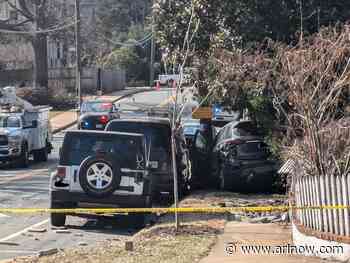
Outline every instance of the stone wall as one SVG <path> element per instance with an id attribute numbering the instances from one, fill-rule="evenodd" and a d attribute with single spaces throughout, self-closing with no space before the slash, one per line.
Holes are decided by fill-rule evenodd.
<path id="1" fill-rule="evenodd" d="M 75 89 L 75 68 L 57 68 L 49 70 L 49 89 L 64 89 L 74 91 Z M 26 70 L 10 70 L 0 71 L 0 86 L 7 86 L 11 85 L 18 86 L 32 86 L 32 72 L 31 68 Z M 102 88 L 104 92 L 108 92 L 125 89 L 126 84 L 126 79 L 124 70 L 101 70 L 101 78 Z M 82 91 L 89 92 L 96 92 L 98 85 L 98 68 L 84 68 L 82 74 Z"/>

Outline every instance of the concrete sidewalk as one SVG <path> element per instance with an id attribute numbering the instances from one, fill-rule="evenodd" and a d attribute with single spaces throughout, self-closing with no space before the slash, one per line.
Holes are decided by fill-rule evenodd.
<path id="1" fill-rule="evenodd" d="M 325 262 L 324 260 L 313 257 L 308 257 L 283 254 L 285 255 L 267 255 L 263 253 L 257 254 L 249 253 L 251 254 L 243 254 L 241 249 L 243 245 L 250 246 L 259 245 L 274 246 L 293 245 L 291 238 L 291 231 L 290 227 L 284 227 L 274 224 L 253 224 L 245 222 L 228 222 L 225 227 L 224 233 L 219 236 L 217 243 L 213 248 L 209 256 L 201 260 L 200 263 L 232 263 L 230 262 L 239 263 L 255 263 L 257 262 L 262 263 L 266 262 L 273 263 L 304 263 L 302 262 L 314 263 Z M 228 245 L 228 243 L 232 243 L 234 245 Z"/>

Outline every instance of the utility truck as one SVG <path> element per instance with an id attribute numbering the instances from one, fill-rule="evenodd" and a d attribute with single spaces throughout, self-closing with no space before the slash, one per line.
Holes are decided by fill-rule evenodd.
<path id="1" fill-rule="evenodd" d="M 48 154 L 50 154 L 52 149 L 52 138 L 51 127 L 49 121 L 49 115 L 50 107 L 46 106 L 35 106 L 17 96 L 15 87 L 7 87 L 3 88 L 0 88 L 0 163 L 4 163 L 9 162 L 13 164 L 17 167 L 26 168 L 29 164 L 29 159 L 32 155 L 35 162 L 44 162 L 48 160 Z"/>

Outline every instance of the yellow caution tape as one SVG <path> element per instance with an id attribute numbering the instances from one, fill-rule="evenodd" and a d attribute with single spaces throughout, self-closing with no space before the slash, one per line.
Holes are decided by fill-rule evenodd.
<path id="1" fill-rule="evenodd" d="M 332 209 L 350 209 L 350 206 L 338 205 L 334 205 L 330 206 L 313 206 L 299 207 L 293 206 L 271 206 L 249 207 L 192 207 L 170 208 L 76 208 L 68 209 L 32 208 L 0 208 L 0 213 L 17 214 L 51 213 L 78 214 L 92 213 L 95 214 L 110 214 L 133 213 L 176 213 L 174 212 L 183 213 L 223 213 L 246 212 L 272 212 L 279 211 L 281 212 L 291 210 L 309 210 Z"/>

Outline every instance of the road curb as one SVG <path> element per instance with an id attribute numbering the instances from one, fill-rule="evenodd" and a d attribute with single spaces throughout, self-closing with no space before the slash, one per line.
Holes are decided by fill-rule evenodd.
<path id="1" fill-rule="evenodd" d="M 116 99 L 111 102 L 115 103 L 132 95 L 133 95 L 144 92 L 151 91 L 154 89 L 150 88 L 142 88 L 144 89 L 140 89 L 134 90 L 135 89 L 130 90 L 130 92 L 120 96 Z M 52 134 L 56 134 L 72 126 L 77 123 L 76 119 L 75 121 L 69 123 L 63 126 L 53 130 L 52 133 Z"/>

